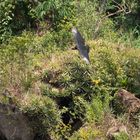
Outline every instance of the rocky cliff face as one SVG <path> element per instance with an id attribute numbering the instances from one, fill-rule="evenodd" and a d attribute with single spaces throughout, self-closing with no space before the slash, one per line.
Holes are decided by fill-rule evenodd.
<path id="1" fill-rule="evenodd" d="M 34 139 L 34 135 L 32 127 L 31 127 L 30 123 L 25 115 L 21 113 L 21 111 L 14 107 L 10 105 L 2 104 L 0 104 L 0 140 L 32 140 Z"/>

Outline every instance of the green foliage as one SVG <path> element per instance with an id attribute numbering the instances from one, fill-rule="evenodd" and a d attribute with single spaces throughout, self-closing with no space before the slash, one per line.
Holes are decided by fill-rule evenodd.
<path id="1" fill-rule="evenodd" d="M 78 96 L 77 97 L 73 97 L 73 101 L 70 103 L 70 107 L 68 108 L 69 110 L 70 115 L 72 119 L 78 119 L 83 120 L 85 118 L 86 114 L 85 115 L 87 102 L 82 98 Z"/>
<path id="2" fill-rule="evenodd" d="M 14 90 L 18 90 L 17 89 L 21 92 L 28 91 L 31 87 L 33 83 L 31 82 L 35 79 L 36 79 L 34 75 L 32 73 L 34 60 L 33 60 L 35 55 L 37 55 L 39 50 L 39 46 L 36 41 L 36 45 L 35 43 L 35 39 L 31 33 L 24 33 L 22 36 L 18 37 L 13 37 L 8 45 L 3 45 L 0 49 L 0 60 L 1 58 L 0 65 L 0 79 L 4 82 L 0 83 L 0 88 L 3 89 L 3 87 L 7 88 L 12 87 L 10 88 L 15 87 L 16 89 Z"/>
<path id="3" fill-rule="evenodd" d="M 71 136 L 69 140 L 94 140 L 99 138 L 99 139 L 103 140 L 104 139 L 103 136 L 102 132 L 95 127 L 95 126 L 90 124 L 86 124 L 85 127 L 83 127 L 72 135 L 72 138 Z"/>
<path id="4" fill-rule="evenodd" d="M 93 121 L 97 122 L 101 122 L 103 120 L 104 114 L 104 110 L 105 112 L 104 107 L 106 106 L 104 106 L 102 101 L 100 101 L 102 100 L 98 98 L 100 97 L 94 97 L 92 101 L 93 102 L 89 102 L 91 103 L 86 107 L 87 111 L 87 120 L 91 122 Z"/>
<path id="5" fill-rule="evenodd" d="M 35 14 L 38 19 L 49 20 L 47 21 L 51 23 L 49 24 L 53 24 L 51 25 L 55 27 L 53 28 L 57 28 L 58 24 L 59 25 L 62 21 L 63 23 L 64 24 L 69 21 L 74 14 L 74 8 L 75 8 L 73 0 L 64 0 L 66 1 L 59 0 L 53 1 L 55 0 L 51 0 L 47 1 L 39 2 L 37 7 L 34 10 Z"/>
<path id="6" fill-rule="evenodd" d="M 12 9 L 13 11 L 14 7 L 13 1 L 6 0 L 1 2 L 0 3 L 0 13 L 1 11 L 0 16 L 0 44 L 3 40 L 4 42 L 11 34 L 11 30 L 9 26 L 11 19 L 12 21 L 13 16 Z"/>
<path id="7" fill-rule="evenodd" d="M 14 16 L 13 17 L 9 25 L 9 27 L 10 27 L 12 31 L 12 35 L 15 35 L 20 34 L 25 30 L 29 30 L 29 28 L 31 28 L 35 26 L 33 22 L 35 22 L 35 19 L 31 17 L 29 13 L 32 8 L 31 6 L 31 2 L 27 0 L 18 0 L 13 2 L 14 6 L 14 8 L 12 12 Z"/>
<path id="8" fill-rule="evenodd" d="M 135 28 L 131 28 L 128 32 L 124 34 L 124 24 L 128 28 L 128 20 L 134 21 L 132 17 L 138 14 L 139 8 L 136 1 L 130 3 L 130 1 L 116 1 L 116 3 L 109 1 L 103 6 L 99 0 L 90 1 L 63 0 L 49 0 L 29 1 L 25 0 L 19 1 L 10 1 L 6 0 L 1 2 L 0 3 L 0 15 L 1 19 L 0 24 L 0 41 L 4 43 L 0 47 L 0 91 L 1 95 L 6 88 L 12 96 L 15 97 L 16 103 L 24 113 L 28 115 L 35 130 L 44 136 L 47 132 L 55 139 L 62 139 L 69 138 L 72 134 L 77 120 L 82 124 L 88 121 L 88 126 L 82 128 L 69 139 L 92 140 L 98 138 L 105 138 L 104 133 L 99 127 L 99 129 L 94 125 L 100 125 L 103 121 L 105 113 L 109 110 L 109 105 L 115 93 L 119 88 L 124 88 L 139 95 L 140 89 L 140 65 L 139 34 L 139 26 L 135 26 Z M 76 25 L 83 35 L 85 39 L 89 39 L 98 38 L 98 40 L 86 42 L 90 47 L 90 56 L 91 64 L 87 65 L 82 61 L 77 52 L 67 48 L 71 47 L 73 41 L 70 29 Z M 112 14 L 117 11 L 116 6 L 124 6 L 126 11 L 129 8 L 133 10 L 133 14 L 125 15 L 125 11 L 112 16 L 109 18 L 108 14 Z M 119 140 L 127 139 L 124 134 L 120 134 L 116 139 Z M 31 30 L 32 27 L 34 32 L 28 32 L 23 30 Z M 10 36 L 13 35 L 17 35 L 21 32 L 21 36 Z M 118 23 L 122 23 L 120 27 L 116 26 Z M 99 38 L 103 38 L 105 40 L 100 40 Z M 118 43 L 113 44 L 114 41 Z M 134 46 L 138 48 L 131 48 Z M 119 28 L 118 32 L 115 31 Z M 139 18 L 137 22 L 139 24 Z M 64 119 L 67 119 L 65 123 Z"/>
<path id="9" fill-rule="evenodd" d="M 50 133 L 52 131 L 56 131 L 56 127 L 61 121 L 60 116 L 60 112 L 57 107 L 56 105 L 50 98 L 46 97 L 41 97 L 31 94 L 27 95 L 26 95 L 25 99 L 21 104 L 21 108 L 23 112 L 27 114 L 30 119 L 32 124 L 36 131 L 39 131 L 41 133 Z"/>
<path id="10" fill-rule="evenodd" d="M 101 37 L 112 41 L 113 40 L 115 41 L 118 35 L 117 32 L 114 32 L 115 26 L 114 26 L 115 24 L 106 16 L 105 9 L 106 4 L 102 6 L 102 5 L 99 1 L 93 0 L 95 1 L 84 1 L 80 2 L 76 5 L 77 7 L 75 15 L 76 16 L 76 20 L 75 24 L 82 33 L 86 39 L 91 39 L 89 40 L 96 39 L 101 38 Z"/>
<path id="11" fill-rule="evenodd" d="M 46 85 L 43 90 L 44 94 L 52 98 L 59 98 L 63 97 L 68 98 L 70 102 L 67 102 L 66 111 L 69 115 L 70 119 L 72 122 L 76 119 L 80 119 L 83 122 L 87 121 L 92 122 L 99 124 L 103 121 L 105 113 L 109 110 L 109 105 L 115 92 L 120 88 L 126 88 L 133 92 L 139 93 L 139 87 L 138 89 L 139 81 L 139 68 L 140 70 L 139 63 L 139 49 L 135 50 L 130 48 L 120 48 L 121 52 L 114 44 L 108 44 L 107 42 L 103 42 L 99 41 L 100 42 L 89 42 L 91 48 L 91 52 L 90 54 L 91 58 L 91 62 L 90 66 L 85 64 L 78 58 L 76 53 L 74 52 L 69 55 L 70 51 L 59 51 L 52 55 L 52 62 L 47 61 L 46 63 L 48 64 L 47 68 L 45 69 L 44 78 Z M 137 86 L 138 90 L 135 90 Z M 137 77 L 134 76 L 137 75 Z"/>
<path id="12" fill-rule="evenodd" d="M 109 40 L 119 41 L 127 38 L 128 41 L 131 41 L 131 46 L 137 45 L 137 37 L 139 36 L 139 21 L 138 14 L 139 10 L 138 1 L 136 0 L 132 2 L 128 0 L 120 1 L 107 1 L 106 3 L 95 0 L 93 1 L 84 1 L 78 2 L 74 0 L 68 0 L 64 1 L 60 0 L 52 0 L 44 1 L 46 0 L 38 1 L 29 1 L 25 0 L 19 1 L 4 1 L 0 2 L 1 17 L 0 30 L 1 38 L 0 36 L 0 41 L 3 42 L 8 39 L 12 35 L 18 34 L 25 30 L 35 29 L 39 35 L 45 34 L 49 30 L 50 33 L 53 29 L 53 34 L 56 46 L 61 46 L 62 49 L 65 44 L 71 43 L 71 38 L 69 32 L 72 26 L 77 26 L 83 34 L 86 39 L 90 39 L 102 37 Z M 133 22 L 136 17 L 138 22 L 135 23 Z M 132 43 L 132 39 L 135 40 L 136 44 Z M 133 33 L 131 36 L 128 33 L 132 31 Z M 128 34 L 124 35 L 126 31 Z M 115 32 L 118 30 L 120 32 Z M 50 43 L 53 40 L 51 39 Z M 63 40 L 59 41 L 56 40 Z"/>
<path id="13" fill-rule="evenodd" d="M 115 140 L 129 140 L 129 138 L 128 134 L 122 132 L 120 133 L 119 134 L 115 136 Z"/>
<path id="14" fill-rule="evenodd" d="M 71 36 L 70 32 L 67 32 L 67 29 L 65 28 L 63 29 L 58 32 L 54 31 L 48 32 L 46 33 L 43 39 L 43 43 L 42 41 L 44 47 L 45 47 L 49 50 L 47 51 L 56 50 L 63 49 L 69 47 L 67 46 L 71 46 L 70 45 L 69 41 L 70 43 L 72 39 Z"/>
<path id="15" fill-rule="evenodd" d="M 140 69 L 139 64 L 140 63 L 139 56 L 139 49 L 129 48 L 123 47 L 119 49 L 117 45 L 98 40 L 89 42 L 91 49 L 90 53 L 91 63 L 90 65 L 86 65 L 78 56 L 77 52 L 69 50 L 65 51 L 53 49 L 53 54 L 50 54 L 50 47 L 55 48 L 55 41 L 49 46 L 51 42 L 48 42 L 52 36 L 52 42 L 54 37 L 53 33 L 48 33 L 48 41 L 44 42 L 47 38 L 47 34 L 41 37 L 40 37 L 28 32 L 24 32 L 21 36 L 13 37 L 7 45 L 2 45 L 0 52 L 1 61 L 0 62 L 1 67 L 0 72 L 1 73 L 0 78 L 2 82 L 0 85 L 0 92 L 2 93 L 4 89 L 15 89 L 9 91 L 14 95 L 18 90 L 18 95 L 23 96 L 24 98 L 20 109 L 24 111 L 32 118 L 34 116 L 37 123 L 36 126 L 41 125 L 40 132 L 38 133 L 44 133 L 48 130 L 54 136 L 63 138 L 69 137 L 72 130 L 72 127 L 76 120 L 80 120 L 82 124 L 86 121 L 98 124 L 102 122 L 106 111 L 109 111 L 109 104 L 115 92 L 120 88 L 124 88 L 136 93 L 139 93 L 139 83 L 140 85 L 139 72 Z M 67 114 L 69 118 L 67 123 L 63 124 L 61 116 Z M 68 102 L 64 104 L 58 103 L 64 98 Z M 54 101 L 59 104 L 59 110 L 55 104 Z M 18 103 L 20 103 L 20 99 L 16 99 Z M 94 134 L 90 133 L 89 137 Z M 59 113 L 56 115 L 57 110 Z M 50 106 L 52 103 L 52 109 Z"/>
<path id="16" fill-rule="evenodd" d="M 31 16 L 29 16 L 30 7 L 28 7 L 29 2 L 25 0 L 21 1 L 17 0 L 17 1 L 10 0 L 12 1 L 6 0 L 1 2 L 0 3 L 0 12 L 1 10 L 0 16 L 1 20 L 0 25 L 0 35 L 1 33 L 0 39 L 0 43 L 2 43 L 8 39 L 9 39 L 10 36 L 14 34 L 18 34 L 22 32 L 25 28 L 29 28 L 30 25 L 30 28 L 33 20 Z"/>

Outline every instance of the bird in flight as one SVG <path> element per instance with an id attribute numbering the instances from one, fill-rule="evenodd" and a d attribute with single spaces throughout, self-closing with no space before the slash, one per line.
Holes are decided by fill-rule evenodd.
<path id="1" fill-rule="evenodd" d="M 85 40 L 84 39 L 80 33 L 77 29 L 78 28 L 73 27 L 72 30 L 72 34 L 73 34 L 76 45 L 76 47 L 79 51 L 81 56 L 82 56 L 84 61 L 88 64 L 90 63 L 89 56 L 89 45 L 88 47 L 85 43 Z"/>

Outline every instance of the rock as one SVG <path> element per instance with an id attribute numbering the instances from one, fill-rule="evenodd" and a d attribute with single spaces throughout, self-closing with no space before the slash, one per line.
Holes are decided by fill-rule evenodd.
<path id="1" fill-rule="evenodd" d="M 124 109 L 125 107 L 125 112 L 129 113 L 133 113 L 140 112 L 140 99 L 134 96 L 135 95 L 123 89 L 121 89 L 117 92 L 116 97 L 116 99 L 120 102 L 117 102 L 121 105 L 119 106 L 123 106 Z"/>
<path id="2" fill-rule="evenodd" d="M 0 140 L 32 140 L 34 139 L 34 135 L 33 130 L 30 124 L 30 123 L 25 115 L 21 113 L 22 112 L 15 107 L 10 105 L 5 104 L 1 104 L 0 102 Z"/>
<path id="3" fill-rule="evenodd" d="M 136 97 L 135 96 L 135 95 L 123 89 L 120 89 L 117 93 L 115 98 L 115 102 L 114 107 L 116 112 L 121 114 L 122 113 L 127 114 L 127 119 L 130 123 L 135 125 L 136 127 L 140 127 L 140 99 Z"/>

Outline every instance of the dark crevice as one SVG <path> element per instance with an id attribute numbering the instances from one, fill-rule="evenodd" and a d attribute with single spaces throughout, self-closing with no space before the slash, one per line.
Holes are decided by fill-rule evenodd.
<path id="1" fill-rule="evenodd" d="M 7 140 L 3 133 L 0 131 L 0 140 Z"/>
<path id="2" fill-rule="evenodd" d="M 65 97 L 58 97 L 55 99 L 57 104 L 61 110 L 62 108 L 63 110 L 63 106 L 64 107 L 68 108 L 68 112 L 67 110 L 66 112 L 62 114 L 62 120 L 65 125 L 69 125 L 67 124 L 71 125 L 71 129 L 70 132 L 71 134 L 76 131 L 83 125 L 82 120 L 78 119 L 80 118 L 74 119 L 73 117 L 70 113 L 71 108 L 71 104 L 73 101 L 72 97 L 71 96 L 67 96 Z"/>
<path id="3" fill-rule="evenodd" d="M 76 119 L 72 121 L 74 122 L 71 124 L 72 128 L 70 132 L 71 134 L 79 129 L 80 129 L 80 128 L 83 124 L 83 123 L 80 119 Z"/>

